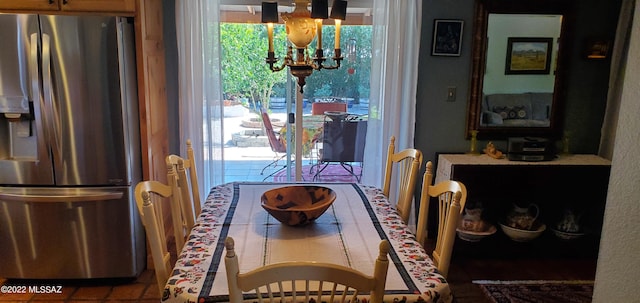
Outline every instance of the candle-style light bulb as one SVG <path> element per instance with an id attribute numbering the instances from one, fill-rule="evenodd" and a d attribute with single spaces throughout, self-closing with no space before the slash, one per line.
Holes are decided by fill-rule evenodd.
<path id="1" fill-rule="evenodd" d="M 316 19 L 317 37 L 317 49 L 322 49 L 322 27 L 323 19 Z"/>
<path id="2" fill-rule="evenodd" d="M 268 51 L 270 52 L 274 52 L 274 48 L 273 35 L 274 24 L 271 22 L 269 22 L 268 24 L 267 22 L 268 40 Z"/>
<path id="3" fill-rule="evenodd" d="M 336 26 L 335 33 L 335 49 L 340 49 L 340 32 L 341 20 L 339 19 L 335 19 L 335 28 Z"/>

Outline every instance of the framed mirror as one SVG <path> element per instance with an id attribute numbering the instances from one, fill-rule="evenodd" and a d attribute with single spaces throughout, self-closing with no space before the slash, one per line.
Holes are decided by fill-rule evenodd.
<path id="1" fill-rule="evenodd" d="M 563 70 L 562 65 L 566 60 L 568 46 L 564 38 L 570 30 L 570 0 L 523 0 L 519 1 L 499 0 L 476 0 L 472 57 L 472 71 L 466 133 L 468 138 L 472 130 L 477 130 L 479 139 L 505 139 L 509 137 L 534 136 L 557 138 L 561 132 L 564 92 Z"/>

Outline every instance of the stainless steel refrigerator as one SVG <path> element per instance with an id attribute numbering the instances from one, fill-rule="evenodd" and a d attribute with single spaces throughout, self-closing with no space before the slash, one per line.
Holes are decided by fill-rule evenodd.
<path id="1" fill-rule="evenodd" d="M 34 279 L 73 279 L 135 277 L 143 270 L 146 258 L 144 231 L 138 216 L 132 190 L 141 177 L 141 168 L 134 38 L 132 19 L 107 16 L 63 16 L 12 14 L 0 14 L 0 156 L 0 277 Z"/>

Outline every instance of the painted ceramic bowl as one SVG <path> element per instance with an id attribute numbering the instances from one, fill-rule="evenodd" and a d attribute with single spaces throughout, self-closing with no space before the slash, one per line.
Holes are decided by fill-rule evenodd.
<path id="1" fill-rule="evenodd" d="M 329 208 L 336 198 L 336 193 L 330 188 L 320 186 L 304 185 L 295 185 L 277 188 L 267 191 L 262 195 L 261 200 L 262 207 L 272 216 L 282 223 L 291 226 L 300 226 L 309 224 L 319 217 Z"/>
<path id="2" fill-rule="evenodd" d="M 500 225 L 504 233 L 510 238 L 514 241 L 519 242 L 528 242 L 537 238 L 543 233 L 546 228 L 546 224 L 542 224 L 535 230 L 527 230 L 515 228 L 506 225 L 501 223 Z"/>
<path id="3" fill-rule="evenodd" d="M 562 240 L 573 240 L 578 239 L 584 236 L 586 234 L 582 232 L 568 232 L 562 231 L 552 228 L 551 229 L 555 235 L 557 237 Z"/>
<path id="4" fill-rule="evenodd" d="M 458 237 L 463 240 L 465 241 L 472 242 L 477 242 L 488 236 L 493 235 L 497 230 L 495 226 L 494 225 L 490 225 L 485 231 L 477 231 L 467 230 L 461 227 L 459 227 L 456 229 Z"/>

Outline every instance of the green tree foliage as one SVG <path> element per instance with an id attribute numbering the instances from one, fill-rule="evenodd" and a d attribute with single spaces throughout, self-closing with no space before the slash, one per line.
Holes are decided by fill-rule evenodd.
<path id="1" fill-rule="evenodd" d="M 311 100 L 324 97 L 355 98 L 354 102 L 358 102 L 360 97 L 365 98 L 369 97 L 371 61 L 371 48 L 372 30 L 371 26 L 352 25 L 352 26 L 341 26 L 341 49 L 343 58 L 340 69 L 335 70 L 330 70 L 326 69 L 319 71 L 315 71 L 307 80 L 307 84 L 305 87 L 305 98 Z M 334 44 L 335 30 L 335 26 L 325 26 L 323 29 L 323 46 L 326 59 L 325 65 L 335 65 L 335 62 L 330 57 L 334 56 L 333 48 Z M 354 46 L 354 52 L 350 51 L 350 46 Z"/>
<path id="2" fill-rule="evenodd" d="M 268 109 L 269 98 L 272 94 L 272 89 L 276 83 L 286 82 L 286 74 L 282 72 L 271 72 L 265 62 L 267 56 L 268 44 L 266 27 L 260 24 L 221 23 L 221 41 L 223 54 L 222 67 L 222 75 L 225 98 L 247 98 L 254 106 L 258 100 Z M 285 39 L 284 29 L 276 27 L 274 35 L 276 40 L 275 44 L 283 44 Z"/>

